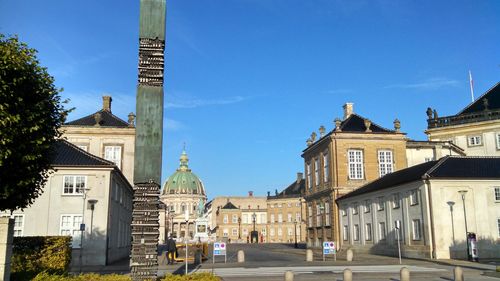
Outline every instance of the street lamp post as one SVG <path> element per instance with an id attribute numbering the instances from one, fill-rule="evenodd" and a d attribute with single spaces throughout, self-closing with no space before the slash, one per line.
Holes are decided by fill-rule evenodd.
<path id="1" fill-rule="evenodd" d="M 467 254 L 466 256 L 469 261 L 471 257 L 469 249 L 468 236 L 467 217 L 466 213 L 465 200 L 465 196 L 468 191 L 466 190 L 460 190 L 459 193 L 461 194 L 461 198 L 463 203 L 464 219 L 465 225 L 466 238 L 465 240 L 467 247 Z"/>
<path id="2" fill-rule="evenodd" d="M 448 201 L 447 204 L 449 205 L 450 209 L 451 216 L 452 232 L 453 243 L 455 246 L 455 242 L 454 225 L 453 208 L 453 207 L 455 204 L 456 203 L 452 201 Z"/>
<path id="3" fill-rule="evenodd" d="M 294 224 L 294 228 L 295 242 L 294 244 L 295 248 L 298 248 L 297 237 L 297 221 L 295 218 Z"/>
<path id="4" fill-rule="evenodd" d="M 241 239 L 241 217 L 238 217 L 238 223 L 239 227 L 238 232 L 238 239 Z"/>
<path id="5" fill-rule="evenodd" d="M 256 213 L 254 212 L 252 216 L 253 226 L 252 239 L 252 244 L 254 239 L 255 236 L 256 226 L 255 227 L 256 221 Z"/>

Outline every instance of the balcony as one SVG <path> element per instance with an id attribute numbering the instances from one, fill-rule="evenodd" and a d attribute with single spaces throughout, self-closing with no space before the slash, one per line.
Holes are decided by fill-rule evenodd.
<path id="1" fill-rule="evenodd" d="M 431 118 L 427 120 L 428 124 L 428 129 L 439 128 L 458 125 L 473 123 L 492 120 L 496 120 L 500 119 L 500 108 L 495 110 L 486 110 L 479 112 L 475 112 L 467 114 L 448 116 L 435 118 Z"/>

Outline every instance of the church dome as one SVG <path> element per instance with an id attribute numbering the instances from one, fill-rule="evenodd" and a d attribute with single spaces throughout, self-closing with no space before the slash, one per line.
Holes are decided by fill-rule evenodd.
<path id="1" fill-rule="evenodd" d="M 163 189 L 163 195 L 176 194 L 193 194 L 206 195 L 205 190 L 203 184 L 199 178 L 188 168 L 188 163 L 189 159 L 185 151 L 183 151 L 180 158 L 180 165 L 176 172 L 170 176 L 164 184 Z"/>

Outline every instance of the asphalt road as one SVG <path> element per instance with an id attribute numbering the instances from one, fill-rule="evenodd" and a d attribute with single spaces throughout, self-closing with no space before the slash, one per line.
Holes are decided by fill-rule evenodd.
<path id="1" fill-rule="evenodd" d="M 329 257 L 327 261 L 323 262 L 320 252 L 315 251 L 315 262 L 305 262 L 305 245 L 298 249 L 294 248 L 292 244 L 227 244 L 227 264 L 222 256 L 218 256 L 215 263 L 212 263 L 212 248 L 209 249 L 209 255 L 207 261 L 201 265 L 189 265 L 189 272 L 212 272 L 226 281 L 284 280 L 284 273 L 289 270 L 294 272 L 294 281 L 325 280 L 342 280 L 342 273 L 345 268 L 350 268 L 353 272 L 353 280 L 371 280 L 375 281 L 382 280 L 398 281 L 400 268 L 405 266 L 410 269 L 412 281 L 434 281 L 453 280 L 453 266 L 440 264 L 428 261 L 404 259 L 401 266 L 397 258 L 371 255 L 355 255 L 354 262 L 347 262 L 344 255 L 340 254 L 337 261 L 333 261 L 333 257 Z M 465 280 L 488 281 L 500 280 L 500 278 L 487 277 L 482 274 L 486 271 L 491 271 L 496 266 L 490 265 L 479 265 L 475 267 L 464 267 Z M 173 266 L 160 266 L 159 274 L 163 275 L 167 272 L 174 272 L 180 274 L 184 273 L 184 264 L 178 264 Z M 243 250 L 245 254 L 245 263 L 237 263 L 237 250 Z"/>

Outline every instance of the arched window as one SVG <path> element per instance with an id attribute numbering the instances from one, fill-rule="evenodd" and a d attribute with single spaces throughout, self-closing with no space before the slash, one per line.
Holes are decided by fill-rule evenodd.
<path id="1" fill-rule="evenodd" d="M 181 213 L 184 213 L 186 211 L 186 207 L 185 203 L 182 203 L 181 206 Z"/>

